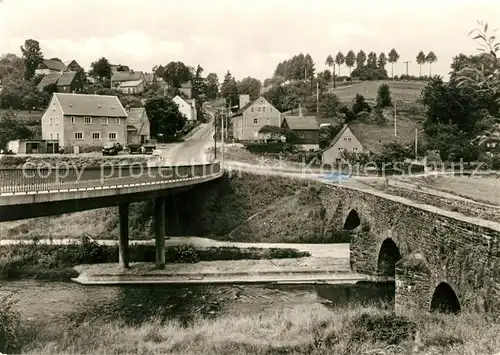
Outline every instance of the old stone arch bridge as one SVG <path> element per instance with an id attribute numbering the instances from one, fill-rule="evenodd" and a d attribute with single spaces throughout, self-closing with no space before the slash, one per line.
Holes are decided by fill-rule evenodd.
<path id="1" fill-rule="evenodd" d="M 463 309 L 496 313 L 500 313 L 500 224 L 425 205 L 416 204 L 406 199 L 376 191 L 367 192 L 362 190 L 333 187 L 329 188 L 334 196 L 336 215 L 345 230 L 352 231 L 350 263 L 353 271 L 365 274 L 387 276 L 394 276 L 396 284 L 395 305 L 396 311 L 406 309 L 434 310 L 452 312 L 458 312 Z"/>

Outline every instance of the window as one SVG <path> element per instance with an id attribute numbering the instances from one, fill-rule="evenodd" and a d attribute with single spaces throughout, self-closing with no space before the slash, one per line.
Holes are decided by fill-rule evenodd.
<path id="1" fill-rule="evenodd" d="M 100 123 L 103 125 L 107 125 L 108 123 L 108 118 L 106 117 L 101 117 L 100 119 Z"/>
<path id="2" fill-rule="evenodd" d="M 121 121 L 120 118 L 116 118 L 116 125 L 120 125 Z"/>
<path id="3" fill-rule="evenodd" d="M 266 118 L 266 124 L 269 125 L 270 121 L 270 119 L 268 118 Z"/>
<path id="4" fill-rule="evenodd" d="M 57 117 L 55 117 L 55 125 L 58 125 L 59 123 L 59 118 Z"/>
<path id="5" fill-rule="evenodd" d="M 101 138 L 101 133 L 99 132 L 93 132 L 92 135 L 92 139 L 95 140 L 100 140 Z"/>
<path id="6" fill-rule="evenodd" d="M 357 147 L 353 147 L 353 151 L 355 152 L 359 149 Z"/>
<path id="7" fill-rule="evenodd" d="M 52 141 L 53 137 L 53 133 L 50 133 L 50 138 Z"/>
<path id="8" fill-rule="evenodd" d="M 56 107 L 56 103 L 54 102 L 52 103 L 53 109 L 52 107 L 53 111 L 55 111 Z"/>
<path id="9" fill-rule="evenodd" d="M 265 112 L 266 111 L 266 107 L 264 107 L 266 106 L 262 107 L 262 112 Z"/>
<path id="10" fill-rule="evenodd" d="M 269 111 L 272 112 L 272 107 L 271 108 L 270 106 Z"/>
<path id="11" fill-rule="evenodd" d="M 49 125 L 52 125 L 53 123 L 53 118 L 51 117 L 49 117 Z"/>
<path id="12" fill-rule="evenodd" d="M 258 124 L 258 119 L 254 119 L 254 121 L 253 119 L 254 125 Z"/>
<path id="13" fill-rule="evenodd" d="M 108 136 L 109 140 L 116 140 L 117 138 L 117 134 L 115 132 L 112 132 L 108 133 Z"/>
<path id="14" fill-rule="evenodd" d="M 59 133 L 56 134 L 56 139 L 59 139 Z"/>
<path id="15" fill-rule="evenodd" d="M 258 110 L 258 112 L 261 112 L 261 107 L 259 105 Z"/>
<path id="16" fill-rule="evenodd" d="M 75 132 L 74 135 L 75 140 L 83 140 L 83 132 Z"/>
<path id="17" fill-rule="evenodd" d="M 254 108 L 252 106 L 251 111 L 252 112 L 254 112 Z"/>
<path id="18" fill-rule="evenodd" d="M 76 120 L 74 116 L 71 116 L 71 122 L 72 124 L 76 124 Z"/>
<path id="19" fill-rule="evenodd" d="M 85 117 L 84 119 L 84 123 L 87 124 L 92 124 L 92 118 L 90 117 Z"/>

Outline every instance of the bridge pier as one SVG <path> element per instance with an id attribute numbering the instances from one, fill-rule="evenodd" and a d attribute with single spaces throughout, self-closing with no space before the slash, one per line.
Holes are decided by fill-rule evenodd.
<path id="1" fill-rule="evenodd" d="M 119 263 L 120 267 L 125 268 L 129 268 L 129 203 L 120 203 L 119 206 L 119 223 L 120 227 L 119 244 Z"/>
<path id="2" fill-rule="evenodd" d="M 155 234 L 156 256 L 156 267 L 159 269 L 165 269 L 165 240 L 166 226 L 165 219 L 166 221 L 165 208 L 165 203 L 166 201 L 164 197 L 155 199 L 154 204 L 154 226 Z"/>

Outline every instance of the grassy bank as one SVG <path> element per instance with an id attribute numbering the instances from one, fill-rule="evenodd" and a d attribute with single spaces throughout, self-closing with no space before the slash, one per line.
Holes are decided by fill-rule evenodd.
<path id="1" fill-rule="evenodd" d="M 206 354 L 230 355 L 237 354 L 346 354 L 467 354 L 491 354 L 500 349 L 500 324 L 479 314 L 464 314 L 457 316 L 423 313 L 409 313 L 398 315 L 372 307 L 355 306 L 329 309 L 319 304 L 309 305 L 279 306 L 271 311 L 225 315 L 214 320 L 200 319 L 185 328 L 176 322 L 161 323 L 157 318 L 140 326 L 130 326 L 120 322 L 107 323 L 91 322 L 81 323 L 55 322 L 27 330 L 20 325 L 11 329 L 12 349 L 33 354 L 56 354 L 61 353 L 84 354 Z"/>
<path id="2" fill-rule="evenodd" d="M 71 268 L 77 265 L 82 264 L 109 263 L 117 263 L 119 259 L 118 254 L 118 246 L 104 246 L 84 239 L 80 244 L 61 245 L 39 244 L 35 242 L 4 246 L 0 246 L 0 278 L 6 279 L 30 278 L 56 280 L 67 280 L 72 277 L 76 277 L 77 273 Z M 307 252 L 301 252 L 294 249 L 279 249 L 273 248 L 267 249 L 253 248 L 215 247 L 203 249 L 195 249 L 192 245 L 186 244 L 166 248 L 166 263 L 196 263 L 202 261 L 231 260 L 240 260 L 245 259 L 249 260 L 268 259 L 295 258 L 309 256 Z M 135 262 L 154 262 L 156 257 L 154 245 L 130 245 L 130 261 Z"/>

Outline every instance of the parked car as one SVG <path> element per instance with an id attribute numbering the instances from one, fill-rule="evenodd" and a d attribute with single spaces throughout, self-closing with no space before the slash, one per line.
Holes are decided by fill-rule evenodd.
<path id="1" fill-rule="evenodd" d="M 131 154 L 141 153 L 141 149 L 142 145 L 138 143 L 139 144 L 130 144 L 127 146 Z"/>
<path id="2" fill-rule="evenodd" d="M 119 151 L 121 151 L 123 148 L 120 143 L 106 143 L 103 147 L 102 151 L 103 155 L 117 155 Z"/>
<path id="3" fill-rule="evenodd" d="M 151 143 L 144 143 L 141 148 L 141 152 L 144 154 L 152 154 L 155 149 L 156 149 L 156 145 Z"/>

